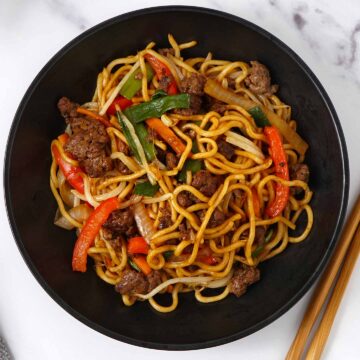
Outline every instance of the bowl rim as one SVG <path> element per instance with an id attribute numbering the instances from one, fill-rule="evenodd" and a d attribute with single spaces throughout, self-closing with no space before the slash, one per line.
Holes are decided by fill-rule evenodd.
<path id="1" fill-rule="evenodd" d="M 341 229 L 345 219 L 349 192 L 349 181 L 350 177 L 348 156 L 345 139 L 337 113 L 327 93 L 316 76 L 301 58 L 287 45 L 269 32 L 247 20 L 237 16 L 221 11 L 203 7 L 176 5 L 165 5 L 145 8 L 121 14 L 100 23 L 90 28 L 76 37 L 59 50 L 43 67 L 29 86 L 18 107 L 11 126 L 7 141 L 4 162 L 3 176 L 5 201 L 8 219 L 15 241 L 25 263 L 37 281 L 50 297 L 68 313 L 87 326 L 102 334 L 129 344 L 153 349 L 166 350 L 193 350 L 207 348 L 228 343 L 249 335 L 263 328 L 280 317 L 299 301 L 311 287 L 324 269 L 333 252 Z M 276 311 L 256 324 L 244 330 L 220 338 L 198 342 L 178 344 L 167 344 L 149 341 L 144 341 L 123 335 L 108 329 L 94 322 L 74 309 L 63 300 L 47 283 L 35 266 L 26 250 L 19 233 L 15 219 L 10 193 L 10 160 L 14 144 L 14 138 L 25 108 L 30 99 L 32 94 L 43 78 L 62 57 L 66 53 L 84 40 L 105 28 L 136 17 L 150 14 L 168 12 L 188 12 L 204 14 L 222 18 L 240 25 L 260 34 L 272 42 L 289 56 L 307 75 L 318 91 L 327 107 L 332 119 L 340 146 L 343 170 L 342 179 L 343 187 L 341 197 L 340 210 L 335 229 L 328 246 L 321 260 L 310 277 L 300 290 L 285 304 Z"/>

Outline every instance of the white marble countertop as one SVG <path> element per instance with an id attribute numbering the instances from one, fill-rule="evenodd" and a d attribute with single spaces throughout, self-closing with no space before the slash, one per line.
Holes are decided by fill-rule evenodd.
<path id="1" fill-rule="evenodd" d="M 358 112 L 360 101 L 360 2 L 356 0 L 343 1 L 333 0 L 304 1 L 294 0 L 268 0 L 248 1 L 223 0 L 173 1 L 157 0 L 107 1 L 85 0 L 77 2 L 69 0 L 1 0 L 0 5 L 0 58 L 1 80 L 0 90 L 2 130 L 0 134 L 0 152 L 4 154 L 9 129 L 17 107 L 29 84 L 53 54 L 81 32 L 102 21 L 119 14 L 149 6 L 176 4 L 204 6 L 229 12 L 251 21 L 269 31 L 286 43 L 306 62 L 322 82 L 337 110 L 346 138 L 350 160 L 351 180 L 349 207 L 360 190 L 360 121 Z M 226 345 L 194 352 L 167 352 L 144 349 L 119 342 L 95 332 L 69 315 L 48 296 L 28 270 L 17 249 L 10 230 L 2 201 L 0 207 L 0 227 L 2 235 L 0 245 L 0 335 L 7 340 L 15 359 L 87 359 L 170 359 L 196 358 L 210 360 L 219 358 L 236 359 L 283 359 L 292 340 L 309 298 L 309 293 L 295 306 L 278 320 L 255 334 Z M 328 359 L 360 359 L 360 343 L 358 339 L 360 328 L 360 265 L 354 273 L 336 318 L 323 358 Z M 0 156 L 1 170 L 4 156 Z M 3 186 L 0 190 L 3 199 Z"/>

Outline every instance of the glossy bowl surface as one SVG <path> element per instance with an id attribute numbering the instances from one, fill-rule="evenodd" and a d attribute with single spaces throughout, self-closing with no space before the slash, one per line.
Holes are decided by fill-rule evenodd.
<path id="1" fill-rule="evenodd" d="M 145 9 L 116 17 L 92 28 L 73 40 L 53 57 L 34 80 L 18 108 L 9 136 L 4 169 L 5 194 L 9 220 L 19 249 L 30 270 L 42 286 L 55 301 L 76 318 L 99 332 L 128 343 L 151 348 L 178 350 L 205 348 L 229 342 L 253 333 L 276 319 L 297 302 L 316 280 L 334 248 L 346 211 L 349 182 L 349 174 L 346 147 L 339 120 L 329 98 L 317 78 L 298 56 L 277 38 L 249 22 L 229 14 L 203 8 L 170 6 Z M 146 303 L 139 303 L 131 307 L 125 307 L 114 289 L 99 279 L 91 268 L 84 274 L 71 272 L 71 258 L 75 237 L 74 232 L 65 231 L 53 225 L 56 204 L 49 188 L 50 143 L 65 127 L 56 107 L 58 99 L 64 95 L 81 103 L 92 97 L 98 71 L 113 59 L 134 53 L 153 40 L 161 47 L 167 46 L 167 33 L 172 33 L 180 43 L 195 39 L 199 42 L 196 48 L 184 51 L 186 57 L 205 56 L 210 50 L 216 58 L 225 59 L 258 60 L 269 67 L 274 81 L 280 85 L 280 97 L 293 108 L 293 118 L 298 121 L 298 132 L 311 144 L 306 160 L 311 170 L 310 186 L 315 191 L 312 203 L 315 220 L 311 235 L 299 245 L 290 245 L 284 253 L 260 265 L 262 280 L 248 290 L 247 294 L 239 299 L 231 296 L 220 302 L 209 304 L 197 303 L 192 294 L 180 295 L 178 310 L 168 314 L 159 314 Z"/>

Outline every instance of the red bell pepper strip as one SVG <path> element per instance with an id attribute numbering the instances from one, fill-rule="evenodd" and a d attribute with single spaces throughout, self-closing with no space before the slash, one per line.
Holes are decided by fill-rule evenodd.
<path id="1" fill-rule="evenodd" d="M 91 111 L 81 107 L 78 107 L 76 111 L 81 114 L 85 115 L 94 119 L 102 123 L 107 127 L 111 127 L 112 126 L 110 122 L 106 119 L 100 115 L 97 114 Z"/>
<path id="2" fill-rule="evenodd" d="M 56 146 L 52 146 L 52 152 L 54 156 L 56 162 L 64 175 L 66 179 L 72 187 L 78 191 L 79 193 L 84 194 L 84 184 L 82 176 L 83 172 L 80 167 L 72 165 L 64 160 L 61 156 L 60 152 Z M 64 140 L 59 140 L 62 141 Z"/>
<path id="3" fill-rule="evenodd" d="M 125 109 L 133 104 L 133 102 L 132 101 L 121 96 L 117 96 L 109 107 L 106 112 L 108 116 L 115 115 L 116 113 L 116 105 L 118 105 L 119 106 L 121 110 L 125 110 Z"/>
<path id="4" fill-rule="evenodd" d="M 89 248 L 93 245 L 95 238 L 99 232 L 101 227 L 107 220 L 111 212 L 117 209 L 119 205 L 119 201 L 117 197 L 113 197 L 102 202 L 90 215 L 82 229 L 74 247 L 72 261 L 72 267 L 73 271 L 86 272 L 87 262 L 87 253 Z"/>
<path id="5" fill-rule="evenodd" d="M 143 237 L 135 237 L 128 240 L 127 250 L 129 255 L 130 254 L 132 255 L 135 254 L 148 254 L 149 248 L 149 246 Z"/>
<path id="6" fill-rule="evenodd" d="M 289 180 L 289 171 L 285 153 L 282 142 L 280 134 L 276 127 L 272 126 L 266 126 L 264 129 L 264 133 L 268 141 L 270 153 L 274 163 L 275 169 L 275 174 L 280 178 L 285 180 Z M 280 183 L 277 183 L 275 189 L 275 198 L 267 207 L 265 211 L 267 215 L 271 218 L 278 216 L 283 211 L 285 207 L 288 202 L 289 196 L 289 187 Z"/>
<path id="7" fill-rule="evenodd" d="M 160 82 L 163 77 L 167 77 L 169 82 L 168 86 L 166 90 L 169 95 L 174 95 L 178 93 L 176 82 L 171 72 L 167 66 L 162 62 L 152 55 L 151 54 L 147 54 L 143 57 L 148 61 L 155 72 Z"/>
<path id="8" fill-rule="evenodd" d="M 152 270 L 147 262 L 146 257 L 143 255 L 134 255 L 132 259 L 133 261 L 145 275 L 149 275 L 150 274 Z"/>

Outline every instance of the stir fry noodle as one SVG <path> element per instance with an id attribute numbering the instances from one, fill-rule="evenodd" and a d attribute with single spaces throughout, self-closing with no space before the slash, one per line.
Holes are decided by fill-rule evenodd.
<path id="1" fill-rule="evenodd" d="M 137 53 L 115 59 L 102 69 L 94 81 L 96 88 L 92 98 L 81 106 L 65 97 L 59 100 L 58 107 L 66 123 L 65 131 L 51 142 L 50 186 L 58 206 L 54 224 L 68 230 L 75 230 L 77 235 L 72 261 L 73 270 L 83 272 L 87 269 L 88 257 L 92 257 L 97 275 L 120 293 L 124 304 L 131 307 L 136 301 L 146 301 L 159 312 L 169 312 L 176 309 L 183 293 L 192 292 L 197 301 L 205 303 L 219 301 L 231 295 L 242 296 L 249 286 L 260 279 L 259 264 L 283 252 L 287 247 L 305 240 L 312 228 L 313 214 L 310 203 L 313 194 L 308 185 L 309 169 L 304 160 L 308 145 L 297 132 L 297 124 L 291 115 L 291 108 L 276 95 L 279 86 L 272 84 L 268 68 L 257 61 L 231 61 L 214 58 L 211 52 L 195 58 L 186 57 L 187 49 L 196 47 L 196 41 L 178 43 L 172 35 L 168 35 L 170 48 L 157 48 L 153 42 Z M 169 293 L 170 302 L 164 303 L 161 293 Z M 299 218 L 307 223 L 299 229 Z"/>

